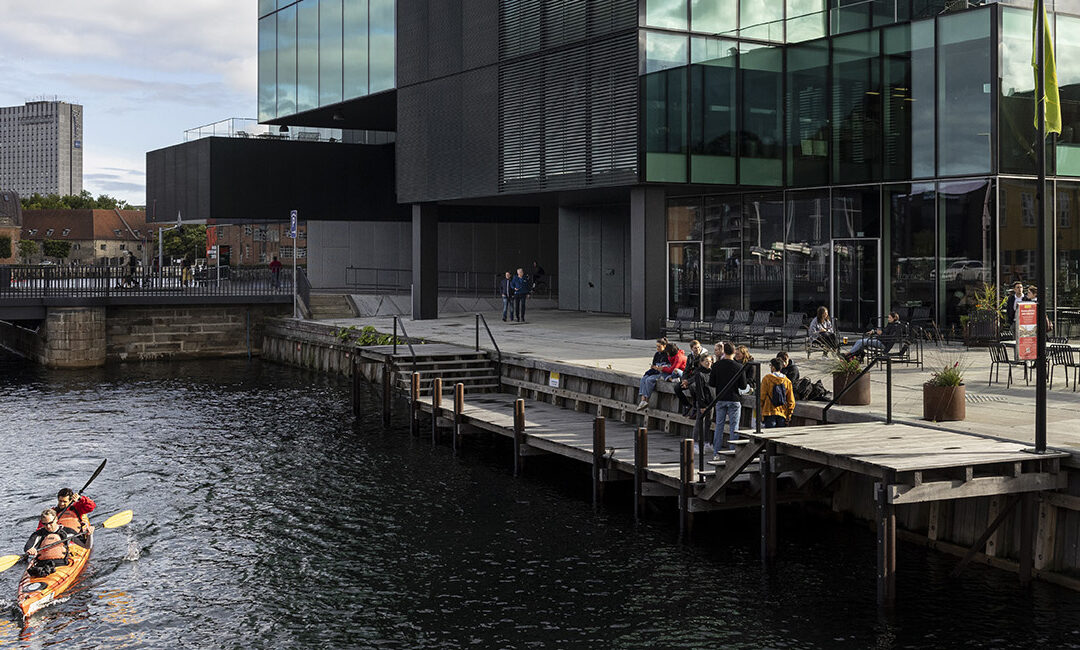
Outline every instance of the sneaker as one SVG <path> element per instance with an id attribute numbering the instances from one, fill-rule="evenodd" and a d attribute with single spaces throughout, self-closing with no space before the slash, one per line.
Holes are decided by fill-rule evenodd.
<path id="1" fill-rule="evenodd" d="M 638 411 L 645 410 L 648 406 L 648 400 L 646 399 L 642 399 L 638 405 L 637 408 Z"/>
<path id="2" fill-rule="evenodd" d="M 714 462 L 719 461 L 722 459 L 722 456 L 718 454 L 714 454 L 712 458 L 713 463 Z"/>

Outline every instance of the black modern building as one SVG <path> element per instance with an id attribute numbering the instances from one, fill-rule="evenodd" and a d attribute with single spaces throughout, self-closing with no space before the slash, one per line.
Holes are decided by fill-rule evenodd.
<path id="1" fill-rule="evenodd" d="M 392 145 L 298 142 L 187 143 L 148 153 L 148 206 L 158 202 L 157 220 L 170 221 L 185 201 L 184 217 L 225 220 L 299 209 L 308 222 L 309 266 L 315 286 L 344 287 L 347 268 L 410 268 L 414 318 L 435 318 L 439 272 L 456 271 L 489 275 L 536 260 L 556 274 L 561 309 L 630 313 L 633 337 L 651 337 L 663 317 L 684 306 L 703 319 L 722 308 L 764 309 L 780 315 L 830 306 L 844 328 L 859 329 L 892 308 L 922 309 L 944 329 L 961 324 L 982 285 L 1034 279 L 1035 218 L 1030 0 L 414 0 L 259 0 L 259 121 L 294 132 L 313 127 L 394 133 Z M 1063 324 L 1080 306 L 1080 0 L 1048 2 L 1055 36 L 1064 127 L 1049 153 L 1053 205 L 1051 306 Z"/>

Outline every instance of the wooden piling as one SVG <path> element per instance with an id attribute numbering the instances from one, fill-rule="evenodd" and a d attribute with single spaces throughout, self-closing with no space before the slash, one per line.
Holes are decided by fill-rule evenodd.
<path id="1" fill-rule="evenodd" d="M 360 402 L 359 398 L 360 390 L 360 383 L 362 379 L 362 374 L 360 371 L 359 359 L 355 356 L 352 360 L 352 371 L 351 400 L 352 412 L 354 416 L 360 416 Z"/>
<path id="2" fill-rule="evenodd" d="M 593 491 L 593 504 L 598 505 L 603 499 L 603 487 L 602 475 L 605 463 L 604 459 L 604 455 L 606 444 L 606 429 L 605 418 L 601 416 L 597 416 L 594 420 L 593 427 L 593 458 L 592 469 Z"/>
<path id="3" fill-rule="evenodd" d="M 410 377 L 411 381 L 410 386 L 410 433 L 414 436 L 419 435 L 420 391 L 420 374 L 414 371 Z"/>
<path id="4" fill-rule="evenodd" d="M 1034 556 L 1034 504 L 1034 493 L 1023 493 L 1020 499 L 1019 531 L 1020 535 L 1019 560 L 1019 577 L 1021 585 L 1027 586 L 1031 582 Z"/>
<path id="5" fill-rule="evenodd" d="M 519 398 L 514 401 L 514 413 L 513 424 L 514 428 L 513 445 L 513 451 L 514 455 L 513 468 L 515 477 L 520 475 L 523 469 L 522 445 L 524 441 L 525 419 L 525 404 L 524 400 Z"/>
<path id="6" fill-rule="evenodd" d="M 432 445 L 437 444 L 438 440 L 438 423 L 441 411 L 442 391 L 442 379 L 439 377 L 435 377 L 432 383 Z"/>
<path id="7" fill-rule="evenodd" d="M 643 486 L 646 479 L 646 471 L 648 464 L 648 433 L 646 428 L 642 427 L 637 429 L 635 436 L 635 444 L 634 461 L 635 465 L 634 480 L 634 515 L 637 522 L 643 515 L 644 505 Z"/>
<path id="8" fill-rule="evenodd" d="M 875 484 L 875 496 L 878 539 L 877 550 L 877 601 L 879 606 L 890 608 L 895 604 L 896 564 L 896 529 L 895 508 L 888 500 L 888 481 L 883 481 Z"/>
<path id="9" fill-rule="evenodd" d="M 455 452 L 458 450 L 461 440 L 461 431 L 463 424 L 464 394 L 464 384 L 458 381 L 454 388 L 454 414 L 452 447 Z"/>
<path id="10" fill-rule="evenodd" d="M 694 472 L 694 442 L 692 438 L 682 439 L 680 446 L 680 472 L 679 507 L 680 537 L 689 536 L 692 531 L 692 520 L 693 516 L 689 509 L 689 502 L 693 494 Z"/>
<path id="11" fill-rule="evenodd" d="M 775 559 L 777 552 L 777 476 L 773 466 L 773 461 L 777 453 L 776 444 L 770 443 L 765 445 L 759 457 L 761 484 L 761 558 L 763 563 L 768 564 Z"/>
<path id="12" fill-rule="evenodd" d="M 392 359 L 388 357 L 384 363 L 382 387 L 383 389 L 383 422 L 384 426 L 389 426 L 391 421 L 392 390 L 393 364 Z"/>

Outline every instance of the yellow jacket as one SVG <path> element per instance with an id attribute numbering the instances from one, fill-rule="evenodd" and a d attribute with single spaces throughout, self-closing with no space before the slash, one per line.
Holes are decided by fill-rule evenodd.
<path id="1" fill-rule="evenodd" d="M 790 421 L 794 409 L 795 399 L 791 382 L 786 376 L 778 376 L 771 372 L 762 378 L 760 389 L 761 393 L 762 416 L 779 415 Z M 783 384 L 787 397 L 787 404 L 778 406 L 774 405 L 771 398 L 772 390 L 775 384 Z"/>

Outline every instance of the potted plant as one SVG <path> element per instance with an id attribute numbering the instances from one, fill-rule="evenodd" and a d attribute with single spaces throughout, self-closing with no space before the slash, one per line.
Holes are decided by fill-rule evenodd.
<path id="1" fill-rule="evenodd" d="M 858 376 L 862 369 L 861 363 L 855 358 L 847 359 L 839 355 L 834 361 L 830 369 L 833 380 L 833 395 L 840 396 L 836 404 L 843 405 L 861 406 L 871 404 L 871 387 L 869 375 Z M 840 397 L 841 393 L 851 382 L 855 382 L 849 390 Z"/>
<path id="2" fill-rule="evenodd" d="M 966 415 L 966 394 L 963 379 L 963 372 L 958 361 L 950 365 L 946 364 L 939 370 L 935 371 L 923 386 L 923 419 L 936 422 L 965 420 Z"/>

